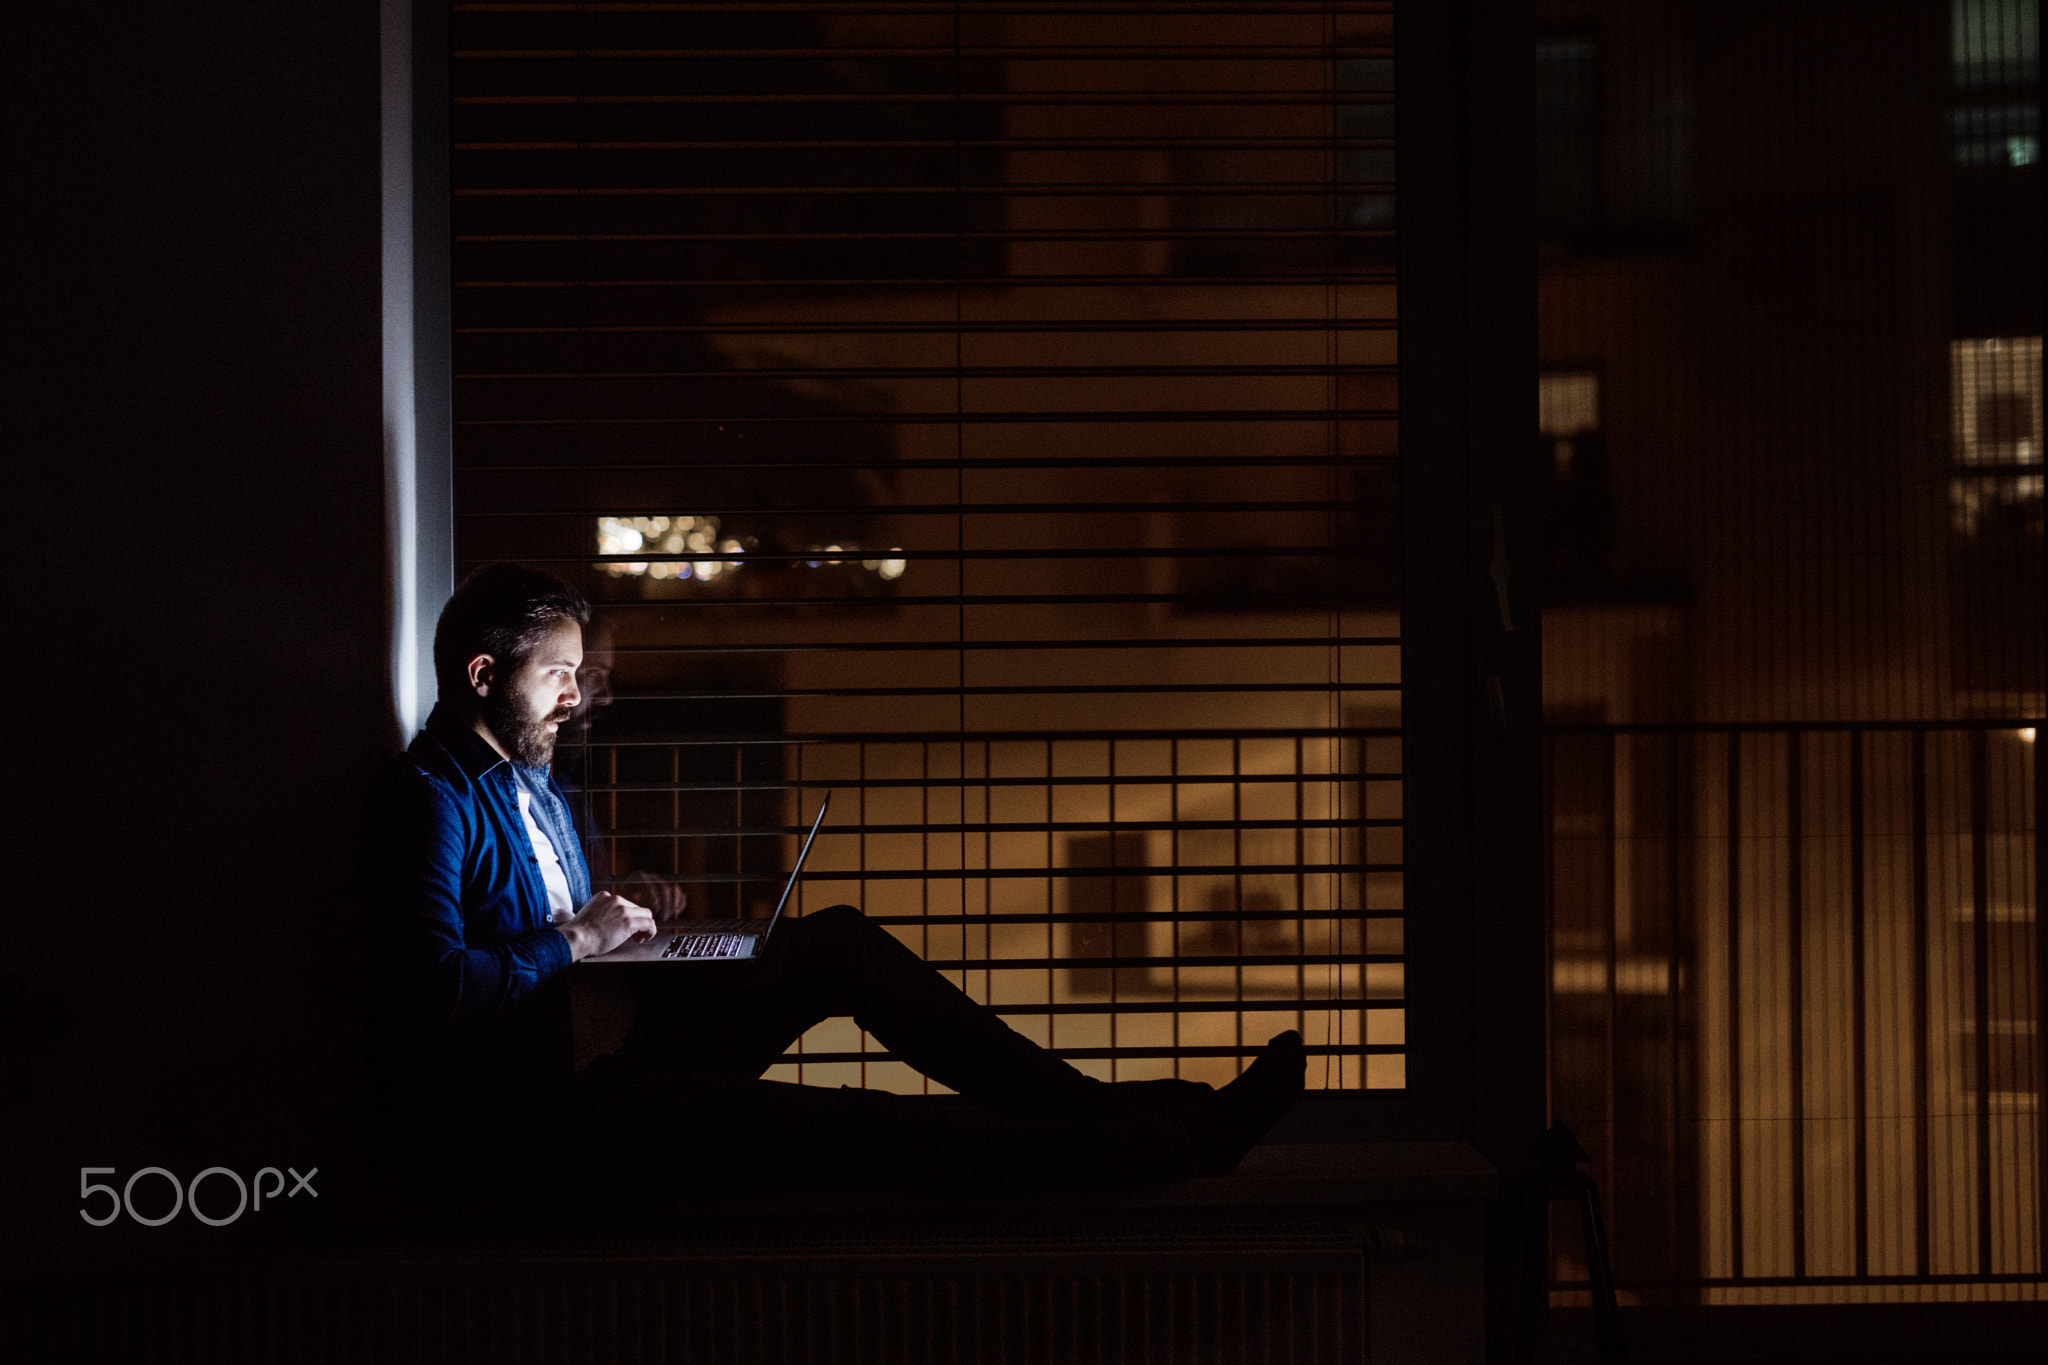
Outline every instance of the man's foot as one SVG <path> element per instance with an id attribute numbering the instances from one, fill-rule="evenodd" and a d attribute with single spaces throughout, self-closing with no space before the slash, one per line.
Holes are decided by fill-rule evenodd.
<path id="1" fill-rule="evenodd" d="M 1290 1030 L 1274 1037 L 1238 1078 L 1216 1092 L 1206 1114 L 1188 1123 L 1188 1130 L 1203 1171 L 1221 1174 L 1236 1168 L 1247 1152 L 1289 1112 L 1305 1086 L 1306 1057 L 1303 1039 L 1297 1031 Z"/>

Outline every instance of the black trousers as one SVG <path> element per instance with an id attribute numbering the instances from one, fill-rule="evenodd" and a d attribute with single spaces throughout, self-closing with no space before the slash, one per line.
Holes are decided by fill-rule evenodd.
<path id="1" fill-rule="evenodd" d="M 702 1155 L 737 1158 L 748 1171 L 785 1185 L 883 1185 L 987 1190 L 1101 1187 L 1167 1181 L 1193 1173 L 1197 1164 L 1181 1127 L 1116 1101 L 1116 1089 L 1086 1076 L 1013 1030 L 853 907 L 837 906 L 781 924 L 760 962 L 640 968 L 638 1019 L 624 1047 L 580 1074 L 567 1099 L 565 1140 L 579 1148 L 661 1159 Z M 792 1085 L 760 1079 L 798 1037 L 823 1019 L 847 1016 L 921 1073 L 959 1093 L 956 1098 Z"/>

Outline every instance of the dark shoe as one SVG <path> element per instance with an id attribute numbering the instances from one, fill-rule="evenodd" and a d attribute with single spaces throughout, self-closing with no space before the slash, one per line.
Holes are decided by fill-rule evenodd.
<path id="1" fill-rule="evenodd" d="M 1238 1078 L 1215 1093 L 1207 1112 L 1186 1125 L 1203 1171 L 1220 1174 L 1234 1169 L 1249 1150 L 1286 1116 L 1305 1087 L 1306 1060 L 1304 1041 L 1297 1031 L 1290 1030 L 1274 1037 Z"/>

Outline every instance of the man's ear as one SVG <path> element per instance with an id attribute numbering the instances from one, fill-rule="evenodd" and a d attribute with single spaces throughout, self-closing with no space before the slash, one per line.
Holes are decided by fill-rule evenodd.
<path id="1" fill-rule="evenodd" d="M 466 676 L 473 693 L 480 698 L 488 696 L 495 679 L 495 658 L 488 654 L 478 654 L 469 661 L 466 667 Z"/>

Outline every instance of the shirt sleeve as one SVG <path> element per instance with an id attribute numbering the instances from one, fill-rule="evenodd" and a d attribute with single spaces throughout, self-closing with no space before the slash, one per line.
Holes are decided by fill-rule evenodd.
<path id="1" fill-rule="evenodd" d="M 492 947 L 466 947 L 462 911 L 465 864 L 474 839 L 475 816 L 442 782 L 416 771 L 400 770 L 380 783 L 365 826 L 364 869 L 370 912 L 379 930 L 369 946 L 401 1006 L 417 1018 L 460 1029 L 516 1012 L 529 1003 L 546 981 L 573 961 L 567 940 L 552 928 L 540 929 Z"/>

